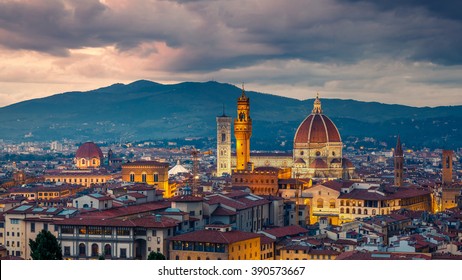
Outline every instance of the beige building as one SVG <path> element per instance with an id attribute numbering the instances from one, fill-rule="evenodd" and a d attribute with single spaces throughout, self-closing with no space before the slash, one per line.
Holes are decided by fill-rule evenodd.
<path id="1" fill-rule="evenodd" d="M 12 256 L 21 257 L 25 259 L 31 259 L 30 254 L 29 239 L 35 239 L 41 230 L 48 230 L 57 237 L 57 228 L 55 224 L 56 221 L 65 219 L 65 218 L 76 214 L 78 211 L 64 208 L 55 208 L 35 207 L 31 205 L 22 205 L 9 210 L 4 213 L 5 221 L 4 234 L 5 246 L 7 250 L 7 255 Z"/>
<path id="2" fill-rule="evenodd" d="M 51 170 L 45 173 L 44 177 L 46 182 L 60 183 L 71 184 L 76 184 L 88 187 L 95 184 L 101 184 L 105 183 L 110 180 L 113 179 L 113 175 L 105 170 L 85 169 L 80 170 Z"/>
<path id="3" fill-rule="evenodd" d="M 113 218 L 107 219 L 81 216 L 60 221 L 55 223 L 58 228 L 58 239 L 61 243 L 63 254 L 63 258 L 70 259 L 98 259 L 101 255 L 106 259 L 135 259 L 146 260 L 149 253 L 152 251 L 161 253 L 166 256 L 168 255 L 167 246 L 167 238 L 172 237 L 180 221 L 159 215 L 151 216 L 117 219 Z"/>

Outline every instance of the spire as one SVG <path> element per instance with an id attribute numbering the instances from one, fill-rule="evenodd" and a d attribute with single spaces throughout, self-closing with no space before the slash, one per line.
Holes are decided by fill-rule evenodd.
<path id="1" fill-rule="evenodd" d="M 242 83 L 242 92 L 241 97 L 245 97 L 246 95 L 245 94 L 244 83 Z"/>
<path id="2" fill-rule="evenodd" d="M 315 99 L 313 108 L 312 113 L 315 114 L 322 114 L 321 102 L 319 98 L 319 93 L 317 93 L 316 99 Z"/>
<path id="3" fill-rule="evenodd" d="M 400 139 L 400 135 L 398 135 L 397 142 L 394 154 L 396 156 L 403 156 L 403 152 L 401 143 Z"/>

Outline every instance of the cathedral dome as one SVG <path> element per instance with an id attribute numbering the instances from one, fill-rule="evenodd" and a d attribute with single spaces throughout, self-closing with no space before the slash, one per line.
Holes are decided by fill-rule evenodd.
<path id="1" fill-rule="evenodd" d="M 322 113 L 321 104 L 318 96 L 314 103 L 314 108 L 311 114 L 301 123 L 296 132 L 294 139 L 294 144 L 324 143 L 335 142 L 341 142 L 341 138 L 338 130 L 334 123 L 325 115 Z"/>
<path id="2" fill-rule="evenodd" d="M 86 142 L 79 147 L 76 153 L 76 158 L 79 159 L 84 158 L 82 159 L 100 158 L 100 159 L 104 157 L 102 152 L 101 150 L 95 143 L 91 142 Z"/>

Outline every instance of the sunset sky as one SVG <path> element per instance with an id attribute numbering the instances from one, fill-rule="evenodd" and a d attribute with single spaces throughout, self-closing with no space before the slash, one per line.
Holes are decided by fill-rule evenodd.
<path id="1" fill-rule="evenodd" d="M 128 83 L 141 79 L 165 83 L 211 80 L 239 85 L 245 81 L 246 89 L 302 99 L 313 98 L 318 91 L 323 98 L 352 99 L 419 106 L 462 105 L 462 1 L 426 1 L 412 0 L 390 1 L 330 0 L 288 0 L 284 1 L 226 0 L 153 1 L 129 0 L 44 0 L 0 0 L 0 107 L 25 100 L 73 90 L 89 90 L 119 82 Z"/>

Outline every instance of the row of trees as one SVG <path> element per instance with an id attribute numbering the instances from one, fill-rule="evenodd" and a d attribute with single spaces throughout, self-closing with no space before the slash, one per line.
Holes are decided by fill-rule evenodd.
<path id="1" fill-rule="evenodd" d="M 31 251 L 31 256 L 33 260 L 61 260 L 63 259 L 61 246 L 57 239 L 51 232 L 46 230 L 42 230 L 37 236 L 35 240 L 29 239 L 29 244 Z M 151 251 L 147 258 L 149 260 L 164 260 L 166 259 L 164 255 L 160 253 Z M 99 257 L 100 261 L 105 259 L 103 255 Z"/>

